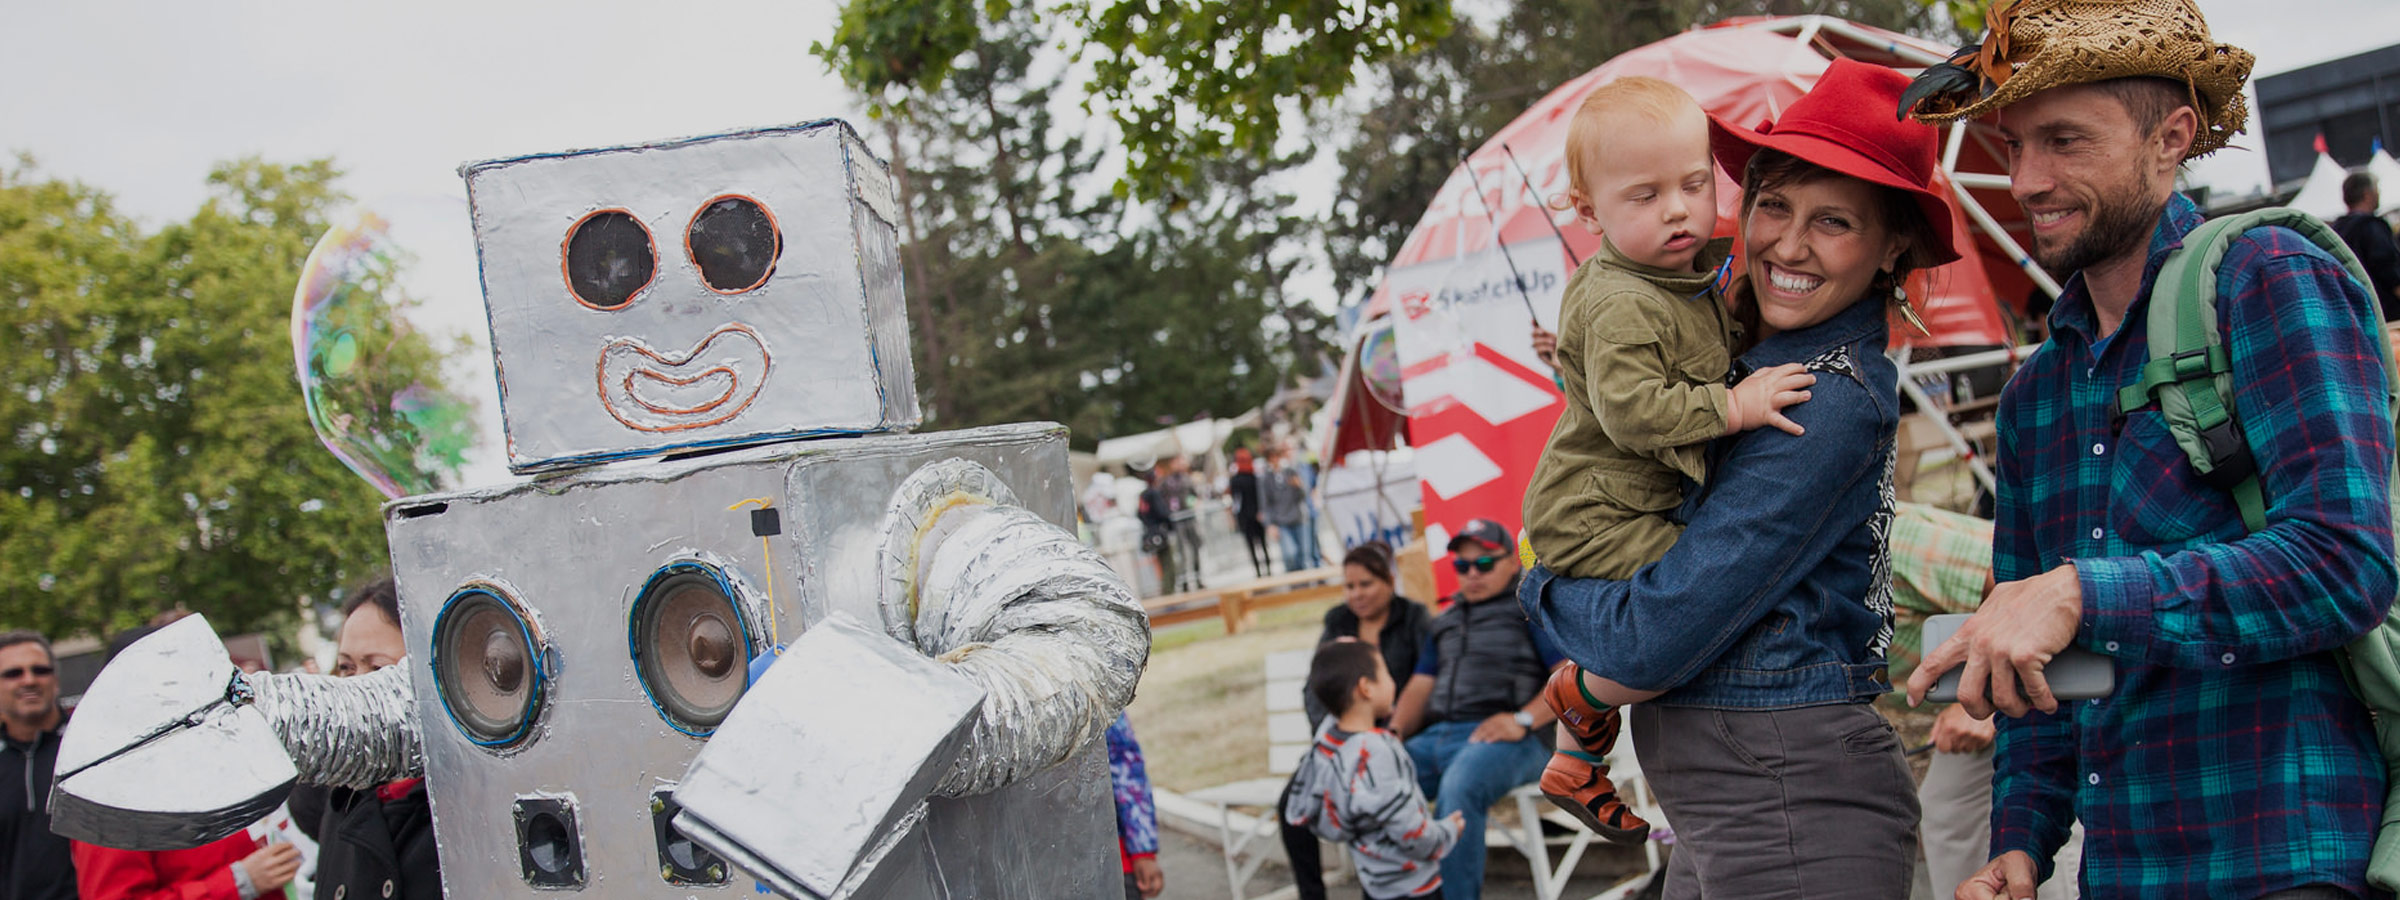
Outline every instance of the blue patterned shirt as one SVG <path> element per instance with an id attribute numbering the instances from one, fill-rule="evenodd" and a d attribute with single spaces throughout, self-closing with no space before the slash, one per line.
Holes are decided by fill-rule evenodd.
<path id="1" fill-rule="evenodd" d="M 2051 318 L 2054 335 L 2015 375 L 2000 400 L 1995 575 L 2002 582 L 2027 578 L 2073 560 L 2084 597 L 2078 645 L 2116 658 L 2114 696 L 2004 722 L 1999 731 L 1991 849 L 2026 851 L 2046 869 L 2075 818 L 2086 828 L 2082 875 L 2086 897 L 2246 897 L 2321 882 L 2365 895 L 2364 871 L 2383 805 L 2385 777 L 2366 711 L 2349 692 L 2330 652 L 2377 625 L 2394 597 L 2393 537 L 2387 490 L 2393 435 L 2366 294 L 2332 258 L 2289 229 L 2258 229 L 2232 241 L 2219 269 L 2219 326 L 2232 351 L 2235 408 L 2261 472 L 2268 528 L 2247 535 L 2230 494 L 2199 483 L 2153 405 L 2112 421 L 2108 401 L 2148 357 L 2147 296 L 2166 254 L 2202 221 L 2193 204 L 2177 195 L 2154 233 L 2139 296 L 2115 335 L 2100 336 L 2082 275 L 2070 280 Z"/>
<path id="2" fill-rule="evenodd" d="M 1160 847 L 1155 807 L 1141 749 L 1128 717 L 1122 713 L 1105 733 L 1113 797 L 1117 815 L 1122 856 L 1129 858 L 1156 854 Z"/>

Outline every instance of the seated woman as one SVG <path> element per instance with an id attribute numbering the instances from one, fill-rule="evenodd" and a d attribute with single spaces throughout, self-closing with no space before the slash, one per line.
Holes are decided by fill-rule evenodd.
<path id="1" fill-rule="evenodd" d="M 1935 187 L 1937 132 L 1893 116 L 1907 78 L 1883 67 L 1838 60 L 1772 127 L 1753 131 L 1712 121 L 1712 141 L 1720 166 L 1741 180 L 1741 271 L 1731 298 L 1756 310 L 1763 339 L 1741 357 L 1734 374 L 1796 361 L 1818 376 L 1810 400 L 1784 410 L 1806 434 L 1761 429 L 1721 439 L 1710 448 L 1709 479 L 1683 503 L 1685 530 L 1670 552 L 1628 581 L 1559 578 L 1537 565 L 1524 580 L 1519 597 L 1536 626 L 1587 672 L 1583 689 L 1601 704 L 1642 703 L 1631 712 L 1632 739 L 1680 844 L 1665 887 L 1668 898 L 1906 897 L 1910 888 L 1919 806 L 1897 736 L 1870 701 L 1891 689 L 1883 658 L 1893 632 L 1887 538 L 1893 513 L 1892 468 L 1898 410 L 1897 370 L 1885 357 L 1889 314 L 1906 303 L 1901 286 L 1910 272 L 1956 259 L 1948 198 Z"/>

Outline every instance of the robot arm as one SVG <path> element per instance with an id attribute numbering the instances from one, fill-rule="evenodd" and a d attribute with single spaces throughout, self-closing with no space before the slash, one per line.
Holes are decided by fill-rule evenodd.
<path id="1" fill-rule="evenodd" d="M 1151 642 L 1145 611 L 1101 557 L 1070 534 L 1020 507 L 991 504 L 959 504 L 940 513 L 919 552 L 923 561 L 916 622 L 919 647 L 985 690 L 984 708 L 967 751 L 939 783 L 938 795 L 959 796 L 987 792 L 1055 765 L 1097 740 L 1131 699 Z"/>
<path id="2" fill-rule="evenodd" d="M 120 849 L 171 850 L 201 846 L 239 831 L 279 805 L 295 781 L 362 787 L 420 772 L 422 766 L 405 664 L 351 679 L 298 675 L 239 674 L 204 617 L 195 614 L 146 636 L 118 655 L 88 689 L 60 750 L 52 795 L 53 831 L 71 838 Z"/>
<path id="3" fill-rule="evenodd" d="M 696 758 L 676 792 L 679 829 L 787 896 L 806 898 L 873 896 L 909 865 L 885 865 L 889 858 L 924 860 L 922 823 L 929 799 L 987 794 L 1059 765 L 1098 741 L 1129 700 L 1147 659 L 1150 639 L 1146 614 L 1123 581 L 1074 535 L 1022 507 L 990 471 L 954 458 L 919 469 L 898 491 L 884 523 L 882 630 L 838 614 L 813 625 L 747 693 Z M 819 816 L 792 816 L 792 809 L 820 809 Z M 757 760 L 780 757 L 785 764 L 761 767 Z"/>
<path id="4" fill-rule="evenodd" d="M 255 706 L 265 717 L 296 768 L 298 782 L 360 789 L 423 774 L 423 760 L 410 679 L 411 661 L 404 658 L 396 664 L 348 679 L 322 675 L 254 673 L 244 676 Z"/>

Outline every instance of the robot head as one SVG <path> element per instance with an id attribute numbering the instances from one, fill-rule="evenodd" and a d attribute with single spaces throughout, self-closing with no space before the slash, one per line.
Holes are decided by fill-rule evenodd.
<path id="1" fill-rule="evenodd" d="M 903 305 L 893 196 L 889 174 L 845 122 L 831 121 L 646 145 L 499 160 L 465 166 L 512 471 L 524 473 L 624 458 L 820 435 L 906 430 L 919 422 Z"/>

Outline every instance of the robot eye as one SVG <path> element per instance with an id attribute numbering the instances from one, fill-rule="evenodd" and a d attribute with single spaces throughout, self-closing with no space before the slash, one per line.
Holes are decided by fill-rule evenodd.
<path id="1" fill-rule="evenodd" d="M 756 651 L 740 608 L 723 580 L 707 567 L 696 563 L 676 563 L 654 574 L 633 606 L 631 644 L 639 678 L 658 711 L 671 727 L 695 736 L 705 736 L 721 723 L 748 686 L 748 666 Z"/>
<path id="2" fill-rule="evenodd" d="M 434 627 L 433 665 L 438 693 L 452 720 L 472 742 L 485 746 L 508 746 L 525 738 L 542 700 L 545 667 L 541 643 L 518 605 L 490 585 L 471 585 L 454 593 L 437 617 Z"/>
<path id="3" fill-rule="evenodd" d="M 562 252 L 562 265 L 566 284 L 579 303 L 608 312 L 622 308 L 653 281 L 657 262 L 650 231 L 637 219 L 625 210 L 611 209 L 590 213 L 570 227 Z"/>
<path id="4" fill-rule="evenodd" d="M 771 276 L 780 252 L 780 233 L 774 218 L 756 200 L 736 194 L 716 198 L 699 209 L 687 229 L 686 246 L 692 262 L 711 289 L 722 294 L 737 294 L 758 288 Z"/>

